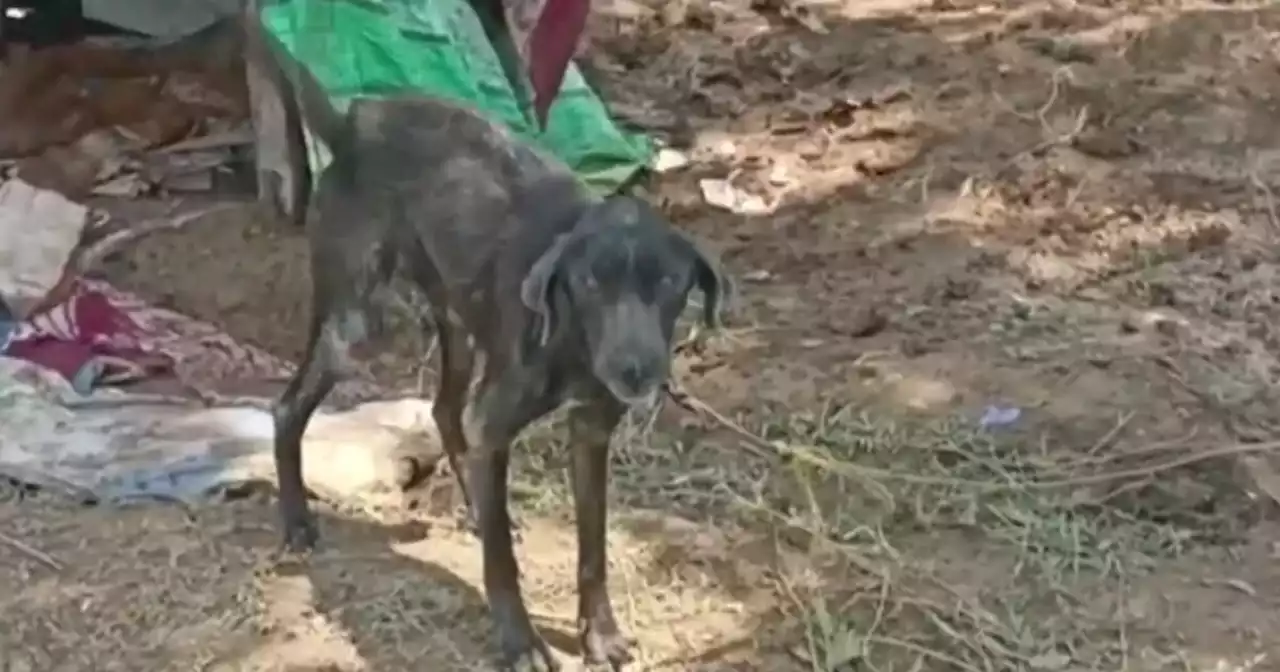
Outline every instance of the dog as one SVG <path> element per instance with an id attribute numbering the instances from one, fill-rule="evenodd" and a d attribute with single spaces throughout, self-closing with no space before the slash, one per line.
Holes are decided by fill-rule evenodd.
<path id="1" fill-rule="evenodd" d="M 703 294 L 703 320 L 715 328 L 734 286 L 717 261 L 643 201 L 626 196 L 594 197 L 562 163 L 518 141 L 508 131 L 461 104 L 411 95 L 355 100 L 345 114 L 338 114 L 303 69 L 297 69 L 299 100 L 335 159 L 320 175 L 307 220 L 312 257 L 313 309 L 304 360 L 275 406 L 275 452 L 284 543 L 294 550 L 308 550 L 318 541 L 302 478 L 300 442 L 310 416 L 350 365 L 352 347 L 377 338 L 383 331 L 379 308 L 395 277 L 405 277 L 424 295 L 439 345 L 441 375 L 432 410 L 445 451 L 482 544 L 484 585 L 504 664 L 514 670 L 551 671 L 560 667 L 532 625 L 520 590 L 507 497 L 509 449 L 514 439 L 529 424 L 567 403 L 578 544 L 579 634 L 587 663 L 619 669 L 632 658 L 632 643 L 618 628 L 606 586 L 606 509 L 610 436 L 628 408 L 655 400 L 668 377 L 676 322 L 695 288 Z"/>

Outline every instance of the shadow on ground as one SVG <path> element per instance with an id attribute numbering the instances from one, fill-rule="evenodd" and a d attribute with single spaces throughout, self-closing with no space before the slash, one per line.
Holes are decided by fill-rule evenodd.
<path id="1" fill-rule="evenodd" d="M 264 501 L 240 501 L 203 510 L 156 507 L 84 507 L 49 494 L 29 495 L 18 501 L 13 497 L 0 504 L 0 524 L 9 540 L 28 540 L 31 552 L 6 544 L 0 550 L 0 584 L 5 585 L 6 627 L 0 638 L 9 669 L 189 669 L 410 669 L 425 660 L 438 659 L 448 669 L 468 669 L 489 657 L 483 601 L 477 590 L 447 570 L 393 553 L 386 528 L 336 514 L 322 517 L 326 545 L 303 564 L 280 557 L 273 506 Z"/>

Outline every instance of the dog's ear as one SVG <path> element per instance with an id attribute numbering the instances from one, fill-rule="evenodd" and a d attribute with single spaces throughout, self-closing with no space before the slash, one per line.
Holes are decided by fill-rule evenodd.
<path id="1" fill-rule="evenodd" d="M 682 235 L 692 250 L 695 263 L 695 280 L 703 295 L 704 321 L 709 328 L 719 328 L 723 322 L 723 315 L 735 297 L 736 288 L 732 280 L 724 271 L 720 261 L 699 244 Z"/>
<path id="2" fill-rule="evenodd" d="M 565 250 L 571 239 L 571 234 L 561 234 L 533 265 L 521 284 L 521 297 L 523 304 L 538 316 L 539 346 L 544 346 L 549 342 L 554 326 L 552 311 L 552 297 L 553 281 Z"/>

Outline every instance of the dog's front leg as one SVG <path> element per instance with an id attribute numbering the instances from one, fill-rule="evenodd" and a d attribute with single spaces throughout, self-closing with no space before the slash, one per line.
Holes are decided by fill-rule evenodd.
<path id="1" fill-rule="evenodd" d="M 626 409 L 616 401 L 606 400 L 574 408 L 569 414 L 572 461 L 571 472 L 575 505 L 578 546 L 579 634 L 585 660 L 590 669 L 618 669 L 632 660 L 631 650 L 634 643 L 624 636 L 617 625 L 607 586 L 607 505 L 610 438 Z"/>
<path id="2" fill-rule="evenodd" d="M 514 554 L 512 524 L 508 508 L 507 484 L 510 446 L 518 433 L 528 424 L 551 410 L 555 405 L 529 389 L 524 383 L 523 376 L 509 372 L 494 384 L 482 384 L 474 404 L 468 408 L 463 424 L 469 451 L 467 455 L 468 478 L 483 549 L 483 578 L 487 598 L 497 634 L 504 664 L 516 672 L 555 672 L 561 668 L 547 645 L 534 629 L 521 594 L 518 564 Z"/>

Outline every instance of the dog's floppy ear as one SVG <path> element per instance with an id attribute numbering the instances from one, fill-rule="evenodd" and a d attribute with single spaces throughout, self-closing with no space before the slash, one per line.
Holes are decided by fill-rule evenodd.
<path id="1" fill-rule="evenodd" d="M 696 271 L 695 280 L 703 295 L 704 321 L 709 328 L 718 328 L 722 325 L 724 313 L 736 294 L 736 288 L 731 278 L 725 273 L 719 260 L 711 254 L 702 246 L 686 236 L 681 235 L 692 251 L 694 258 Z"/>
<path id="2" fill-rule="evenodd" d="M 551 302 L 552 283 L 563 254 L 573 235 L 568 233 L 558 236 L 556 240 L 533 265 L 521 284 L 521 297 L 523 304 L 538 315 L 539 322 L 539 346 L 545 346 L 550 339 L 554 327 Z"/>

